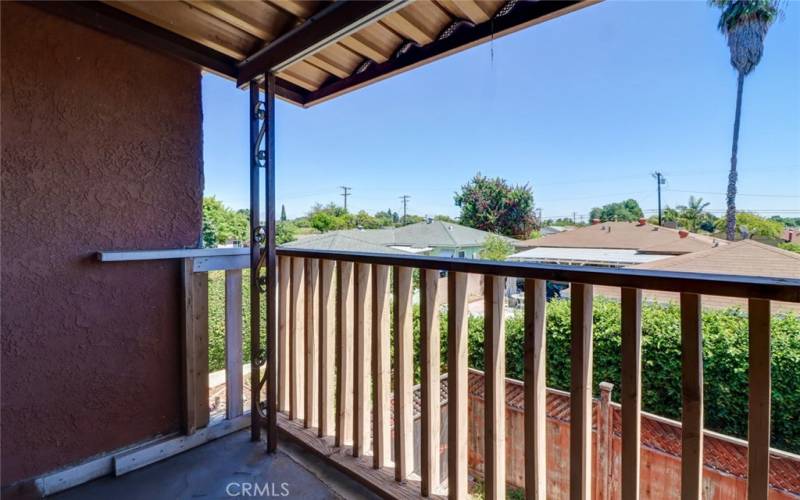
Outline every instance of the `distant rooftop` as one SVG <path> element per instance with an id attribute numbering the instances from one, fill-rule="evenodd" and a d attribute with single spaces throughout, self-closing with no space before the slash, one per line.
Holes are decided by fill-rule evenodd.
<path id="1" fill-rule="evenodd" d="M 623 249 L 552 247 L 538 247 L 519 252 L 510 256 L 509 260 L 529 261 L 547 263 L 575 265 L 598 265 L 619 267 L 645 263 L 669 257 L 665 255 L 640 253 L 636 250 Z"/>
<path id="2" fill-rule="evenodd" d="M 752 240 L 742 240 L 707 250 L 668 258 L 635 266 L 638 269 L 653 269 L 683 272 L 712 273 L 753 276 L 788 278 L 800 278 L 800 254 L 781 249 Z"/>
<path id="3" fill-rule="evenodd" d="M 299 248 L 308 248 L 379 253 L 377 248 L 381 248 L 383 253 L 416 253 L 434 248 L 458 248 L 481 247 L 492 233 L 471 228 L 458 224 L 431 220 L 394 228 L 372 229 L 355 229 L 335 231 L 307 237 L 283 245 L 284 247 Z M 500 236 L 512 244 L 519 244 L 517 240 Z"/>
<path id="4" fill-rule="evenodd" d="M 716 245 L 725 245 L 726 241 L 710 237 L 644 223 L 630 222 L 605 222 L 544 236 L 540 238 L 523 241 L 518 244 L 524 247 L 546 247 L 569 248 L 634 250 L 644 253 L 681 254 L 711 249 Z"/>

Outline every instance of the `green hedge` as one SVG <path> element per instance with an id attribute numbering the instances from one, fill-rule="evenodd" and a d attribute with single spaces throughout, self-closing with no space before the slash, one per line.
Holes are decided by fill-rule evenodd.
<path id="1" fill-rule="evenodd" d="M 703 318 L 704 353 L 705 427 L 725 434 L 746 438 L 748 403 L 748 331 L 746 314 L 738 309 L 704 311 Z M 675 304 L 644 303 L 642 313 L 642 361 L 643 383 L 642 405 L 645 411 L 679 420 L 681 407 L 680 336 L 680 310 Z M 800 407 L 800 316 L 793 314 L 773 315 L 772 332 L 772 445 L 796 453 L 800 452 L 800 419 L 796 418 Z M 597 385 L 604 380 L 615 384 L 613 398 L 618 401 L 620 382 L 621 343 L 620 332 L 620 307 L 616 301 L 597 299 L 594 304 L 594 353 L 593 384 L 597 394 Z M 547 386 L 569 391 L 570 377 L 570 304 L 568 300 L 554 300 L 547 305 Z M 211 371 L 224 369 L 224 272 L 211 272 L 209 279 L 209 367 Z M 506 319 L 506 362 L 507 376 L 518 379 L 523 378 L 523 321 L 521 313 Z M 484 367 L 484 334 L 482 317 L 469 317 L 469 365 L 480 370 Z M 243 273 L 243 291 L 244 359 L 249 361 L 249 279 L 246 269 Z M 419 345 L 419 306 L 414 306 L 415 380 L 419 381 L 420 360 Z M 447 320 L 443 312 L 440 320 L 442 349 L 441 354 L 442 371 L 446 372 Z"/>
<path id="2" fill-rule="evenodd" d="M 213 371 L 225 369 L 225 271 L 213 271 L 209 273 L 209 370 Z M 243 361 L 247 363 L 250 359 L 250 344 L 249 340 L 250 328 L 250 293 L 249 270 L 245 269 L 242 273 L 243 291 L 242 303 L 243 333 Z M 263 347 L 265 340 L 265 328 L 262 324 L 261 333 Z"/>
<path id="3" fill-rule="evenodd" d="M 704 354 L 705 427 L 713 430 L 746 439 L 748 406 L 748 330 L 746 314 L 737 309 L 704 311 L 703 318 Z M 645 411 L 679 420 L 681 409 L 681 385 L 680 310 L 676 304 L 645 303 L 642 312 L 642 404 Z M 792 452 L 800 452 L 800 421 L 797 416 L 800 405 L 800 316 L 793 314 L 772 316 L 772 446 Z M 593 344 L 594 352 L 593 383 L 596 393 L 599 382 L 606 381 L 614 383 L 613 399 L 619 401 L 621 350 L 619 303 L 608 300 L 595 300 Z M 556 300 L 547 305 L 547 385 L 554 388 L 570 390 L 570 305 L 568 300 Z M 506 321 L 506 350 L 507 376 L 518 379 L 523 377 L 523 318 L 518 314 Z M 469 323 L 469 363 L 476 368 L 483 369 L 483 319 L 474 316 Z"/>

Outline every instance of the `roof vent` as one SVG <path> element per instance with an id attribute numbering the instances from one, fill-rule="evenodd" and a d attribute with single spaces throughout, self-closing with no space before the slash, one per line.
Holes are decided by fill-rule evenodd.
<path id="1" fill-rule="evenodd" d="M 684 229 L 680 229 L 682 230 L 679 230 L 679 237 L 682 238 L 687 238 L 690 232 Z"/>
<path id="2" fill-rule="evenodd" d="M 638 225 L 640 226 L 645 226 L 647 221 L 645 217 L 640 217 L 638 220 Z"/>
<path id="3" fill-rule="evenodd" d="M 427 218 L 426 216 L 426 222 L 427 224 L 431 224 L 433 222 L 433 218 L 432 218 L 428 216 Z"/>
<path id="4" fill-rule="evenodd" d="M 595 225 L 600 224 L 600 222 L 601 222 L 599 218 L 595 218 L 591 220 L 592 225 Z"/>

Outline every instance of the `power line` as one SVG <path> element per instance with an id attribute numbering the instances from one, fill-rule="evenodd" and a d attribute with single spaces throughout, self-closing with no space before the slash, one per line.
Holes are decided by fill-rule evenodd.
<path id="1" fill-rule="evenodd" d="M 776 198 L 795 198 L 800 199 L 800 196 L 796 195 L 786 195 L 764 194 L 737 193 L 737 196 L 761 197 Z M 695 194 L 718 195 L 727 195 L 723 192 L 710 192 L 702 191 L 686 190 L 666 189 L 664 190 L 669 192 L 688 193 Z"/>
<path id="2" fill-rule="evenodd" d="M 339 187 L 343 190 L 342 195 L 344 199 L 344 211 L 347 212 L 347 199 L 350 194 L 352 190 L 352 188 L 347 186 L 341 186 Z"/>

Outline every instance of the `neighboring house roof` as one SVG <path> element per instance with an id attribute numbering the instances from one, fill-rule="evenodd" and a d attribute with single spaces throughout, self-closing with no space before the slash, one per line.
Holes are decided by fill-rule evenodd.
<path id="1" fill-rule="evenodd" d="M 513 254 L 508 259 L 513 260 L 574 265 L 594 265 L 617 266 L 627 266 L 649 262 L 669 257 L 665 255 L 639 253 L 635 250 L 623 249 L 588 248 L 578 248 L 538 247 Z"/>
<path id="2" fill-rule="evenodd" d="M 395 254 L 408 255 L 408 252 L 390 247 L 373 243 L 339 232 L 330 232 L 297 240 L 281 245 L 282 248 L 310 249 L 319 250 L 328 250 L 354 252 Z"/>
<path id="3" fill-rule="evenodd" d="M 418 253 L 424 249 L 480 247 L 492 233 L 475 229 L 461 225 L 435 220 L 395 228 L 373 229 L 357 229 L 333 231 L 291 242 L 283 246 L 295 248 L 309 248 L 339 250 L 347 250 L 334 245 L 357 246 L 354 240 L 365 245 L 363 250 L 355 248 L 348 251 L 361 251 L 368 252 L 366 246 L 379 246 L 397 251 L 387 251 L 383 253 Z M 519 241 L 504 236 L 499 236 L 513 245 Z M 408 247 L 407 251 L 402 247 Z"/>
<path id="4" fill-rule="evenodd" d="M 699 251 L 709 249 L 716 245 L 724 245 L 726 241 L 689 232 L 684 238 L 678 230 L 646 224 L 641 224 L 633 222 L 607 222 L 596 224 L 520 242 L 518 246 L 529 247 L 594 248 L 635 250 L 650 253 L 671 253 L 678 254 Z"/>
<path id="5" fill-rule="evenodd" d="M 788 251 L 751 240 L 743 240 L 703 251 L 668 258 L 635 266 L 636 269 L 655 269 L 673 271 L 771 277 L 792 278 L 800 278 L 800 254 Z"/>
<path id="6" fill-rule="evenodd" d="M 396 228 L 394 245 L 413 246 L 448 247 L 478 247 L 483 245 L 485 241 L 492 233 L 453 223 L 435 220 L 406 225 Z M 504 236 L 499 236 L 514 245 L 519 241 Z"/>

